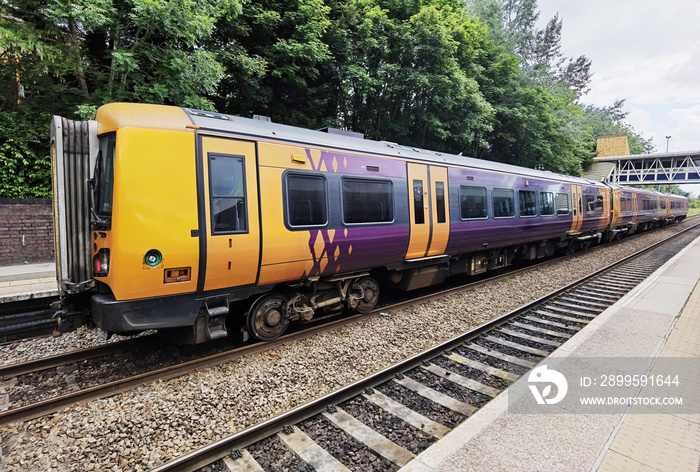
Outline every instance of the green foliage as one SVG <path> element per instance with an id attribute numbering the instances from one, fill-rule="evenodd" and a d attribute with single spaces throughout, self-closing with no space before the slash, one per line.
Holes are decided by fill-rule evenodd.
<path id="1" fill-rule="evenodd" d="M 50 193 L 48 148 L 50 115 L 89 120 L 99 105 L 114 101 L 143 102 L 178 105 L 245 116 L 264 114 L 278 122 L 310 128 L 334 126 L 365 133 L 370 138 L 577 175 L 594 154 L 596 137 L 627 133 L 633 153 L 653 150 L 653 145 L 624 123 L 623 100 L 605 108 L 584 107 L 579 103 L 588 87 L 591 63 L 585 56 L 568 59 L 560 54 L 561 21 L 556 15 L 539 30 L 536 0 L 203 0 L 3 0 L 0 11 L 0 196 L 45 196 Z"/>
<path id="2" fill-rule="evenodd" d="M 625 100 L 618 100 L 612 106 L 601 108 L 589 106 L 583 108 L 587 122 L 591 129 L 592 134 L 596 138 L 608 136 L 627 135 L 628 137 L 631 154 L 653 153 L 654 149 L 651 139 L 646 139 L 629 126 L 624 123 L 624 118 L 628 115 L 623 110 Z"/>
<path id="3" fill-rule="evenodd" d="M 0 195 L 7 198 L 50 198 L 52 193 L 50 179 L 50 158 L 48 154 L 47 140 L 43 136 L 48 134 L 50 116 L 44 113 L 37 116 L 32 113 L 28 115 L 22 111 L 0 112 Z M 42 126 L 36 126 L 37 120 Z"/>

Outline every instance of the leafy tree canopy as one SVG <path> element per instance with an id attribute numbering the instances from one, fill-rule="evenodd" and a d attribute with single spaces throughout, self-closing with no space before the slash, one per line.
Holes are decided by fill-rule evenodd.
<path id="1" fill-rule="evenodd" d="M 654 147 L 624 122 L 623 100 L 603 109 L 581 105 L 591 77 L 589 58 L 564 58 L 561 53 L 562 22 L 556 15 L 539 30 L 537 0 L 43 0 L 3 0 L 0 11 L 0 196 L 50 196 L 49 117 L 55 114 L 75 119 L 89 119 L 98 105 L 114 101 L 145 102 L 192 107 L 246 116 L 257 114 L 270 116 L 274 121 L 311 128 L 333 126 L 364 133 L 370 138 L 577 175 L 594 154 L 597 136 L 628 133 L 633 152 L 648 152 Z"/>

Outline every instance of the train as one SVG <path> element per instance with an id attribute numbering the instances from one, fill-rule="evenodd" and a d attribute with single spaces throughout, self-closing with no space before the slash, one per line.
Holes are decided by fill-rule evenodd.
<path id="1" fill-rule="evenodd" d="M 517 260 L 532 260 L 552 256 L 556 251 L 572 252 L 628 234 L 684 220 L 689 206 L 685 197 L 405 146 L 395 143 L 365 139 L 361 134 L 335 129 L 311 130 L 270 122 L 266 117 L 243 118 L 219 113 L 164 105 L 113 103 L 101 106 L 91 121 L 74 121 L 54 115 L 51 127 L 57 266 L 63 320 L 75 312 L 87 313 L 105 333 L 128 334 L 157 329 L 178 342 L 195 344 L 228 336 L 227 319 L 240 321 L 244 338 L 275 340 L 293 323 L 348 309 L 364 314 L 376 307 L 381 287 L 408 291 L 441 283 L 449 276 L 480 273 L 509 266 Z"/>

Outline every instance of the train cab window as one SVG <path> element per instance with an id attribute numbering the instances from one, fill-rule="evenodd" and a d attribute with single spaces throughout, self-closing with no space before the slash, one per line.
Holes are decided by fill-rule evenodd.
<path id="1" fill-rule="evenodd" d="M 343 179 L 342 183 L 343 219 L 344 223 L 348 224 L 389 222 L 393 221 L 393 182 L 356 179 Z"/>
<path id="2" fill-rule="evenodd" d="M 435 196 L 436 200 L 437 222 L 440 223 L 446 223 L 445 195 L 444 182 L 436 182 L 435 185 L 436 194 Z"/>
<path id="3" fill-rule="evenodd" d="M 467 187 L 459 186 L 460 215 L 461 219 L 470 219 L 485 218 L 488 216 L 487 203 L 487 192 L 485 188 L 473 187 Z"/>
<path id="4" fill-rule="evenodd" d="M 116 144 L 116 133 L 112 133 L 99 137 L 99 151 L 96 164 L 95 173 L 95 213 L 101 217 L 110 218 L 112 214 L 114 175 L 115 152 Z"/>
<path id="5" fill-rule="evenodd" d="M 413 180 L 414 206 L 415 224 L 425 224 L 424 207 L 423 181 L 421 180 Z"/>
<path id="6" fill-rule="evenodd" d="M 531 191 L 519 190 L 519 201 L 520 217 L 537 216 L 536 199 L 536 191 Z"/>
<path id="7" fill-rule="evenodd" d="M 327 211 L 327 197 L 326 180 L 323 176 L 289 174 L 286 178 L 286 213 L 289 226 L 321 226 L 326 224 L 328 220 Z"/>
<path id="8" fill-rule="evenodd" d="M 557 193 L 556 198 L 556 206 L 558 215 L 568 215 L 570 210 L 569 201 L 569 195 L 565 193 Z"/>
<path id="9" fill-rule="evenodd" d="M 541 215 L 546 216 L 550 215 L 554 215 L 555 211 L 554 198 L 554 194 L 550 192 L 540 192 L 540 197 Z"/>
<path id="10" fill-rule="evenodd" d="M 493 189 L 493 197 L 494 217 L 496 218 L 515 217 L 514 190 L 505 189 Z"/>
<path id="11" fill-rule="evenodd" d="M 595 201 L 595 212 L 598 213 L 602 214 L 604 211 L 604 205 L 603 196 L 601 195 L 597 195 Z"/>
<path id="12" fill-rule="evenodd" d="M 209 175 L 210 185 L 212 230 L 213 234 L 225 234 L 239 232 L 244 232 L 248 230 L 247 223 L 245 193 L 245 169 L 243 156 L 232 156 L 209 154 Z"/>

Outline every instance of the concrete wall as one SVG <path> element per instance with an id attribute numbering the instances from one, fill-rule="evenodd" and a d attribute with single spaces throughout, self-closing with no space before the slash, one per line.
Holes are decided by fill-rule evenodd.
<path id="1" fill-rule="evenodd" d="M 12 199 L 0 198 L 0 266 L 16 265 L 17 264 L 53 261 L 55 257 L 54 244 L 54 231 L 52 203 L 50 199 Z"/>

